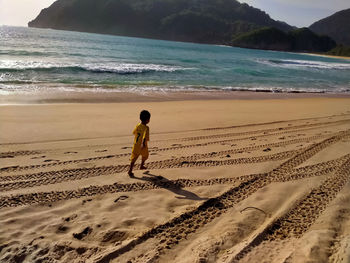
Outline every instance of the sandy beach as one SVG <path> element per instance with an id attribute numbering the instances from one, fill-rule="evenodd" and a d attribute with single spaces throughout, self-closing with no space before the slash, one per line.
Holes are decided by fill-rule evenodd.
<path id="1" fill-rule="evenodd" d="M 344 59 L 349 60 L 350 58 L 350 57 L 346 56 L 342 56 L 332 55 L 325 54 L 311 53 L 303 53 L 305 54 L 313 56 L 329 57 L 330 58 Z"/>
<path id="2" fill-rule="evenodd" d="M 262 94 L 260 99 L 230 98 L 226 99 L 164 100 L 110 103 L 73 103 L 4 105 L 0 106 L 0 262 L 199 262 L 269 262 L 350 262 L 350 97 L 311 96 Z M 130 178 L 127 173 L 133 138 L 131 133 L 138 121 L 138 114 L 144 108 L 151 112 L 148 170 L 142 172 L 137 161 L 134 178 Z"/>

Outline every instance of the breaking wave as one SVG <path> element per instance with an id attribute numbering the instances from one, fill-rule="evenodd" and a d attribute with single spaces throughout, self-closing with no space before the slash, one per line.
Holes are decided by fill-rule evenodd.
<path id="1" fill-rule="evenodd" d="M 6 61 L 0 61 L 0 72 L 10 72 L 27 71 L 50 72 L 70 72 L 74 73 L 81 72 L 104 73 L 125 74 L 135 74 L 155 72 L 164 72 L 169 73 L 177 71 L 185 70 L 187 69 L 182 67 L 169 65 L 147 64 L 143 64 L 123 63 L 89 64 L 89 63 L 80 65 L 76 64 L 71 64 L 49 63 L 44 62 Z"/>
<path id="2" fill-rule="evenodd" d="M 257 60 L 258 62 L 272 66 L 282 67 L 289 68 L 305 68 L 324 69 L 345 70 L 349 70 L 350 68 L 350 63 L 340 63 L 330 62 L 302 60 L 290 60 L 286 59 L 286 60 L 271 59 L 269 60 Z"/>

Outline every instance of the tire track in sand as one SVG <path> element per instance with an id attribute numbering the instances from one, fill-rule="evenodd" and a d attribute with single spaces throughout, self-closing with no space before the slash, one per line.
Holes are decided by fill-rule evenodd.
<path id="1" fill-rule="evenodd" d="M 279 128 L 268 129 L 253 131 L 237 133 L 232 133 L 216 135 L 203 136 L 183 138 L 178 140 L 183 140 L 187 141 L 194 140 L 207 139 L 211 139 L 223 137 L 227 137 L 247 135 L 253 134 L 264 133 L 263 135 L 260 135 L 242 138 L 233 139 L 202 143 L 195 144 L 191 145 L 186 145 L 174 147 L 169 147 L 157 149 L 150 150 L 150 153 L 159 152 L 182 149 L 205 146 L 216 144 L 254 139 L 262 137 L 280 135 L 296 132 L 299 132 L 312 129 L 316 127 L 330 125 L 335 125 L 349 122 L 350 120 L 343 120 L 331 122 L 327 122 L 314 124 L 306 124 L 302 125 Z M 130 155 L 130 153 L 124 153 L 122 154 L 118 154 L 102 156 L 73 160 L 69 160 L 60 162 L 54 162 L 46 164 L 35 165 L 21 166 L 13 166 L 0 168 L 0 172 L 22 171 L 32 169 L 37 169 L 56 166 L 61 165 L 74 164 L 84 162 L 95 161 L 107 159 L 112 158 L 119 158 L 126 157 Z M 15 155 L 12 156 L 11 153 L 21 153 L 19 152 L 6 152 L 4 153 L 0 153 L 0 158 L 10 158 L 8 157 L 1 157 L 1 155 L 14 157 Z M 24 155 L 26 155 L 43 153 L 40 151 L 23 151 L 29 153 Z M 285 131 L 272 134 L 268 134 L 266 133 L 283 130 Z M 293 130 L 297 128 L 305 128 L 307 129 Z"/>
<path id="2" fill-rule="evenodd" d="M 195 179 L 183 179 L 169 180 L 161 176 L 158 176 L 154 178 L 148 178 L 148 183 L 142 183 L 120 184 L 116 183 L 108 185 L 98 186 L 91 186 L 75 190 L 45 192 L 26 194 L 21 194 L 2 197 L 0 199 L 0 208 L 5 207 L 12 207 L 26 205 L 45 203 L 50 203 L 59 201 L 93 196 L 102 194 L 122 192 L 133 192 L 160 189 L 180 189 L 185 187 L 206 186 L 222 184 L 222 185 L 248 181 L 255 178 L 267 176 L 265 174 L 250 174 L 232 178 Z M 327 174 L 337 169 L 340 165 L 336 165 L 321 169 L 313 165 L 308 168 L 307 174 L 304 170 L 295 169 L 291 174 L 288 174 L 281 182 L 303 179 Z M 345 157 L 340 158 L 332 161 L 332 162 L 337 163 Z"/>
<path id="3" fill-rule="evenodd" d="M 341 132 L 337 135 L 324 140 L 309 147 L 304 151 L 285 162 L 277 168 L 263 176 L 255 177 L 247 181 L 243 182 L 238 186 L 232 188 L 218 197 L 209 199 L 193 210 L 185 213 L 173 219 L 166 223 L 153 228 L 123 246 L 96 259 L 96 263 L 108 262 L 131 250 L 138 245 L 152 238 L 157 244 L 154 251 L 148 253 L 147 257 L 156 260 L 165 249 L 170 249 L 181 241 L 185 239 L 192 233 L 196 232 L 197 229 L 207 224 L 220 215 L 261 188 L 276 180 L 283 180 L 283 177 L 291 171 L 295 167 L 299 165 L 323 149 L 349 135 L 349 131 L 345 132 Z"/>
<path id="4" fill-rule="evenodd" d="M 276 170 L 276 169 L 271 172 L 277 175 L 278 175 L 281 168 L 289 166 L 294 167 L 298 165 L 298 163 L 292 162 L 294 163 L 292 166 L 290 162 L 289 160 L 280 166 L 280 168 Z M 335 140 L 333 139 L 341 136 L 335 136 L 330 139 L 328 139 L 318 144 L 314 144 L 319 147 L 317 148 L 324 147 L 329 144 L 326 144 Z M 290 160 L 299 159 L 300 159 L 301 156 L 305 158 L 306 154 L 305 153 L 310 151 L 310 149 L 314 149 L 312 150 L 314 151 L 315 146 L 310 146 L 312 147 L 307 148 L 307 150 L 293 158 Z M 106 190 L 100 190 L 96 193 L 105 193 L 102 191 L 113 191 L 110 186 L 103 186 L 102 188 Z M 35 194 L 30 194 L 31 197 L 39 195 L 42 195 L 42 193 L 33 193 Z M 64 192 L 58 192 L 58 195 L 61 196 L 60 200 L 62 200 L 62 195 L 64 195 Z M 51 192 L 48 194 L 54 198 L 55 192 Z M 1 201 L 5 203 L 7 203 L 6 198 L 2 198 Z M 9 205 L 7 204 L 2 204 L 1 206 L 0 204 L 0 208 L 5 206 L 5 207 Z M 284 176 L 279 176 L 279 180 L 283 180 Z M 17 197 L 19 196 L 16 196 L 14 202 L 19 201 Z M 39 175 L 39 180 L 42 173 L 38 173 L 40 174 L 33 174 L 35 175 Z M 95 189 L 99 189 L 99 187 L 95 186 L 92 187 Z M 288 171 L 292 176 L 293 172 L 294 171 Z M 38 198 L 39 201 L 35 201 L 34 203 L 37 202 L 41 202 L 40 199 L 42 198 Z M 72 190 L 68 195 L 68 196 L 73 194 Z M 23 197 L 24 196 L 28 197 L 28 195 L 18 195 Z M 31 203 L 33 203 L 28 201 L 29 202 L 24 202 L 24 204 Z M 95 168 L 87 168 L 90 169 L 90 170 Z M 57 199 L 53 198 L 52 200 L 56 200 Z M 47 197 L 43 199 L 47 200 Z M 302 168 L 300 169 L 304 169 L 306 168 Z M 274 179 L 277 180 L 277 178 Z M 45 202 L 47 201 L 42 201 Z M 13 205 L 12 203 L 11 206 Z"/>
<path id="5" fill-rule="evenodd" d="M 248 124 L 237 126 L 218 127 L 202 129 L 205 130 L 209 130 L 207 131 L 214 130 L 222 130 L 239 128 L 248 127 L 252 127 L 264 125 L 278 124 L 294 122 L 299 121 L 312 121 L 324 119 L 330 119 L 334 117 L 339 117 L 350 116 L 350 113 L 345 114 L 344 112 L 343 114 L 326 116 L 320 117 L 305 118 L 299 119 L 287 120 L 275 121 L 263 123 L 258 123 Z"/>
<path id="6" fill-rule="evenodd" d="M 33 155 L 42 153 L 42 151 L 36 150 L 32 151 L 17 151 L 1 152 L 0 155 L 0 159 L 3 158 L 13 158 L 17 156 L 20 156 Z"/>
<path id="7" fill-rule="evenodd" d="M 91 170 L 93 168 L 87 168 L 89 172 L 84 171 L 83 169 L 79 172 L 64 174 L 58 177 L 50 177 L 42 178 L 39 174 L 40 179 L 18 181 L 0 184 L 0 191 L 9 191 L 17 189 L 27 188 L 37 186 L 46 185 L 82 179 L 96 176 L 100 176 L 111 173 L 111 171 L 98 168 Z M 203 161 L 187 163 L 186 166 L 181 165 L 181 167 L 200 167 L 204 166 L 207 167 L 216 166 L 235 165 L 245 163 L 254 163 L 268 161 L 275 161 L 290 157 L 297 152 L 284 152 L 274 155 L 270 155 L 252 158 L 243 158 L 218 161 Z M 330 172 L 336 168 L 340 160 L 345 157 L 341 157 L 341 158 L 295 169 L 291 172 L 286 180 L 289 182 L 290 178 L 297 179 L 301 179 L 307 177 L 311 177 L 306 175 L 308 173 L 317 173 L 320 171 L 323 175 L 326 171 Z M 222 181 L 214 183 L 205 183 L 202 185 L 221 184 L 231 183 L 236 180 L 232 180 L 228 178 L 223 178 L 226 183 L 222 182 Z M 187 183 L 183 185 L 178 181 L 170 180 L 174 185 L 176 187 L 188 187 L 193 185 Z M 187 182 L 197 182 L 199 180 L 181 179 Z M 162 184 L 161 188 L 169 188 L 166 184 Z M 199 186 L 199 184 L 195 183 L 193 186 Z M 125 166 L 126 171 L 129 166 Z M 155 188 L 146 188 L 150 190 Z M 217 178 L 212 180 L 218 180 Z"/>
<path id="8" fill-rule="evenodd" d="M 207 158 L 212 157 L 216 157 L 224 155 L 241 153 L 247 151 L 254 151 L 259 150 L 264 148 L 275 147 L 281 147 L 293 144 L 313 141 L 314 140 L 318 140 L 321 138 L 326 137 L 326 135 L 318 135 L 299 139 L 295 139 L 273 143 L 251 146 L 223 151 L 206 153 L 202 154 L 196 154 L 179 158 L 175 158 L 162 161 L 152 162 L 155 163 L 165 163 L 169 165 L 179 163 L 177 162 L 195 161 L 199 159 Z M 29 175 L 19 175 L 17 176 L 0 176 L 0 182 L 17 180 L 26 179 L 36 179 Z M 0 172 L 7 172 L 18 171 L 32 169 L 32 165 L 27 167 L 23 167 L 21 170 L 20 167 L 15 167 L 0 168 Z M 82 169 L 77 168 L 75 169 L 66 169 L 59 171 L 55 171 L 36 173 L 44 175 L 50 173 L 52 176 L 56 173 L 60 173 L 62 171 L 78 171 Z M 46 165 L 39 165 L 38 168 L 42 168 L 46 167 Z M 107 166 L 106 165 L 107 169 L 111 169 L 115 166 Z"/>
<path id="9" fill-rule="evenodd" d="M 202 154 L 195 154 L 178 158 L 169 159 L 164 161 L 157 161 L 160 162 L 165 162 L 169 163 L 173 162 L 175 163 L 181 161 L 181 162 L 186 161 L 194 161 L 200 159 L 211 157 L 216 157 L 229 154 L 234 154 L 241 153 L 247 151 L 254 151 L 259 150 L 263 148 L 276 147 L 281 147 L 289 145 L 298 143 L 307 142 L 319 139 L 326 136 L 326 135 L 321 136 L 318 135 L 305 138 L 288 140 L 289 141 L 283 141 L 275 143 L 262 144 L 258 145 L 239 148 L 223 151 L 206 153 Z M 11 181 L 12 176 L 0 176 L 0 181 Z M 0 171 L 12 172 L 16 169 L 21 170 L 16 168 L 8 167 L 10 168 L 4 168 L 0 169 Z M 25 167 L 24 165 L 23 170 L 31 169 L 32 166 Z M 39 165 L 38 168 L 42 168 L 46 167 L 46 163 L 45 165 Z M 63 171 L 68 170 L 72 171 L 75 170 L 80 170 L 78 169 L 66 169 Z M 23 178 L 29 177 L 25 175 L 20 175 L 16 177 L 24 176 Z M 52 171 L 55 172 L 60 172 L 58 171 Z M 112 166 L 107 166 L 110 167 Z"/>
<path id="10" fill-rule="evenodd" d="M 86 178 L 94 177 L 116 173 L 125 172 L 129 169 L 129 165 L 120 165 L 118 166 L 91 168 L 84 168 L 69 170 L 64 170 L 52 173 L 53 172 L 45 172 L 27 175 L 32 179 L 28 180 L 24 179 L 23 176 L 9 176 L 12 181 L 16 180 L 22 180 L 20 181 L 0 184 L 0 191 L 9 191 L 11 190 L 58 183 L 69 181 L 78 180 Z M 172 162 L 167 166 L 159 162 L 151 162 L 147 165 L 149 169 L 159 169 L 193 167 L 208 167 L 223 166 L 243 164 L 282 160 L 289 158 L 298 153 L 301 150 L 293 151 L 289 151 L 268 155 L 253 157 L 242 158 L 223 160 L 190 161 L 184 161 Z"/>
<path id="11" fill-rule="evenodd" d="M 264 134 L 272 132 L 280 131 L 284 131 L 280 133 L 283 134 L 287 133 L 302 131 L 322 126 L 330 126 L 342 124 L 347 123 L 350 121 L 350 119 L 346 119 L 344 120 L 332 121 L 320 123 L 309 124 L 305 124 L 299 125 L 274 128 L 257 130 L 244 132 L 229 133 L 223 134 L 211 135 L 203 136 L 191 137 L 181 138 L 177 140 L 184 141 L 189 141 L 198 140 L 211 139 L 228 137 L 239 136 L 249 135 L 262 133 Z M 270 135 L 278 135 L 276 134 L 267 134 Z"/>
<path id="12" fill-rule="evenodd" d="M 285 214 L 275 220 L 263 231 L 258 235 L 229 262 L 235 263 L 238 262 L 250 253 L 253 249 L 257 249 L 259 245 L 263 245 L 263 243 L 268 242 L 288 239 L 291 238 L 300 238 L 311 226 L 321 214 L 326 209 L 328 205 L 337 195 L 343 188 L 350 178 L 350 158 L 347 158 L 340 167 L 319 186 L 313 189 Z"/>

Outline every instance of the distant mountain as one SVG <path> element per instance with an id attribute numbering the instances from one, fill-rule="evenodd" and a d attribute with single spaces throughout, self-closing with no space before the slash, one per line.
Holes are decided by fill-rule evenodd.
<path id="1" fill-rule="evenodd" d="M 233 39 L 232 45 L 247 48 L 263 49 L 272 50 L 288 51 L 307 52 L 326 52 L 336 47 L 336 42 L 327 36 L 320 36 L 314 33 L 310 30 L 306 28 L 297 29 L 287 33 L 275 28 L 263 28 L 261 29 L 255 30 L 239 36 Z"/>
<path id="2" fill-rule="evenodd" d="M 108 34 L 151 38 L 206 43 L 226 44 L 231 43 L 232 39 L 240 34 L 264 27 L 273 27 L 283 31 L 288 31 L 294 29 L 289 24 L 271 19 L 269 15 L 262 11 L 246 4 L 242 4 L 235 0 L 57 0 L 48 8 L 42 10 L 38 17 L 27 24 L 31 27 L 48 28 Z"/>
<path id="3" fill-rule="evenodd" d="M 350 9 L 346 9 L 338 12 L 311 25 L 309 28 L 316 33 L 319 34 L 327 35 L 331 37 L 339 44 L 350 45 Z"/>

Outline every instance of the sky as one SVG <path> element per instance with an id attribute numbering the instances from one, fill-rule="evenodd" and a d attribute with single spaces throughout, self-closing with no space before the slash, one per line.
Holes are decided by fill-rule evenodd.
<path id="1" fill-rule="evenodd" d="M 264 11 L 270 15 L 274 19 L 284 21 L 291 25 L 299 27 L 309 26 L 309 25 L 338 11 L 345 9 L 350 8 L 350 0 L 239 0 Z M 40 13 L 41 9 L 45 8 L 51 5 L 56 0 L 0 0 L 0 25 L 27 26 L 27 23 L 35 18 Z"/>
<path id="2" fill-rule="evenodd" d="M 27 26 L 28 22 L 32 20 L 39 14 L 42 9 L 47 7 L 51 5 L 55 0 L 0 0 L 0 25 L 24 26 Z"/>
<path id="3" fill-rule="evenodd" d="M 350 8 L 350 0 L 239 0 L 239 2 L 244 2 L 252 6 L 260 9 L 264 11 L 270 15 L 273 19 L 278 20 L 284 21 L 293 26 L 302 27 L 308 27 L 313 23 L 319 20 L 329 16 L 340 10 L 346 9 Z"/>

